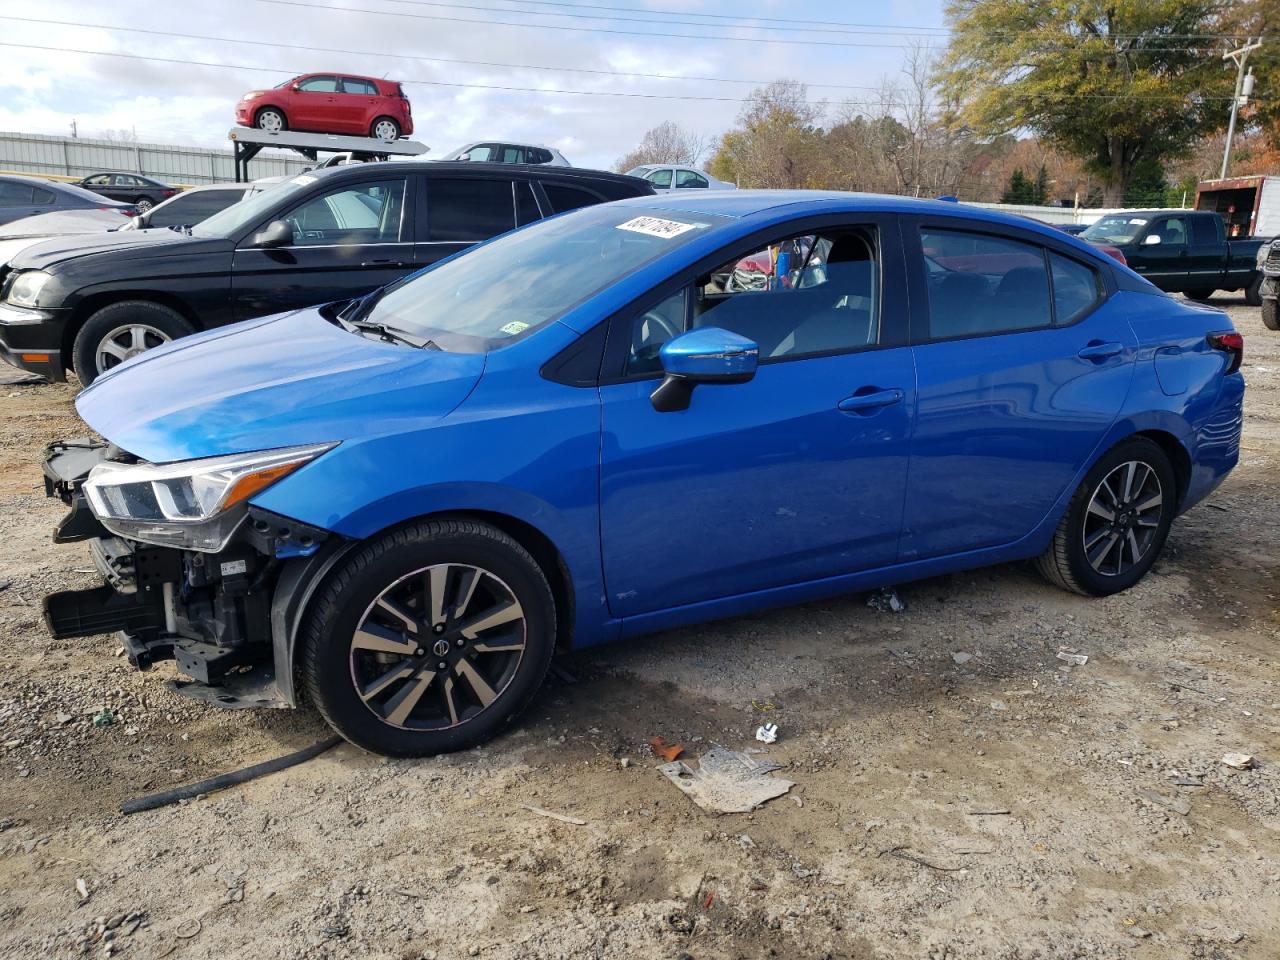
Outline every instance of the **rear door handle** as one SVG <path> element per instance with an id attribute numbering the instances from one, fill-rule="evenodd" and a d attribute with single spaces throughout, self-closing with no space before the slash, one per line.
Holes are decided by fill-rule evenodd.
<path id="1" fill-rule="evenodd" d="M 905 394 L 903 390 L 898 388 L 892 388 L 868 393 L 855 394 L 844 399 L 838 403 L 838 409 L 847 412 L 857 412 L 877 409 L 901 402 L 904 398 Z"/>
<path id="2" fill-rule="evenodd" d="M 1123 344 L 1116 342 L 1093 342 L 1081 349 L 1077 355 L 1082 359 L 1097 361 L 1102 361 L 1119 355 L 1124 349 Z"/>
<path id="3" fill-rule="evenodd" d="M 364 268 L 375 267 L 387 267 L 402 268 L 412 266 L 410 263 L 388 259 L 379 259 L 381 260 L 364 261 L 360 263 L 360 267 Z"/>

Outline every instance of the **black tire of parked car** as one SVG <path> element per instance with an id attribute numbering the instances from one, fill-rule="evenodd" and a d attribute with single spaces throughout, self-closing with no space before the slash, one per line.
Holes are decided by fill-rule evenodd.
<path id="1" fill-rule="evenodd" d="M 370 137 L 386 141 L 393 141 L 399 139 L 401 132 L 398 122 L 389 117 L 381 116 L 374 120 L 370 128 Z"/>
<path id="2" fill-rule="evenodd" d="M 145 196 L 139 196 L 133 201 L 138 213 L 144 213 L 151 209 L 155 204 L 151 199 Z"/>
<path id="3" fill-rule="evenodd" d="M 356 551 L 330 574 L 310 606 L 300 634 L 300 674 L 305 694 L 338 733 L 355 745 L 377 753 L 396 756 L 424 756 L 470 748 L 496 735 L 527 707 L 544 680 L 555 648 L 556 608 L 547 578 L 531 554 L 511 537 L 488 524 L 466 519 L 420 521 L 380 536 Z M 362 699 L 357 684 L 353 640 L 375 603 L 397 584 L 432 567 L 446 564 L 468 566 L 489 572 L 510 590 L 524 617 L 524 645 L 515 670 L 488 705 L 451 726 L 434 729 L 410 729 L 388 722 Z M 442 683 L 461 676 L 457 668 L 436 673 L 411 709 L 443 709 Z M 410 654 L 392 654 L 376 669 L 397 671 L 412 661 L 393 658 Z M 428 647 L 434 637 L 424 625 L 422 632 L 400 634 Z M 421 670 L 437 670 L 436 655 L 428 648 Z M 463 614 L 455 610 L 449 613 L 450 622 Z M 417 681 L 420 671 L 404 685 Z M 385 688 L 395 696 L 401 691 Z"/>
<path id="4" fill-rule="evenodd" d="M 1214 289 L 1204 289 L 1200 290 L 1192 290 L 1184 292 L 1184 296 L 1189 299 L 1198 302 L 1206 302 L 1211 299 L 1216 290 Z"/>
<path id="5" fill-rule="evenodd" d="M 1261 308 L 1261 318 L 1267 329 L 1280 332 L 1280 301 L 1274 298 L 1262 299 Z"/>
<path id="6" fill-rule="evenodd" d="M 133 324 L 159 331 L 168 341 L 195 333 L 195 328 L 175 310 L 161 304 L 149 301 L 132 300 L 113 303 L 101 308 L 90 316 L 76 334 L 72 351 L 72 366 L 82 385 L 87 386 L 103 372 L 98 363 L 99 350 L 105 340 L 112 332 Z"/>
<path id="7" fill-rule="evenodd" d="M 1144 576 L 1159 557 L 1171 526 L 1178 493 L 1174 471 L 1167 455 L 1159 445 L 1146 437 L 1131 437 L 1112 448 L 1094 466 L 1076 490 L 1048 548 L 1036 561 L 1039 571 L 1051 583 L 1065 590 L 1088 596 L 1106 596 L 1128 589 Z M 1146 551 L 1127 570 L 1110 575 L 1099 572 L 1090 564 L 1085 545 L 1086 526 L 1092 501 L 1104 480 L 1120 467 L 1131 462 L 1144 465 L 1154 472 L 1161 498 L 1158 523 Z M 1118 518 L 1132 510 L 1127 506 L 1124 511 L 1117 511 Z"/>
<path id="8" fill-rule="evenodd" d="M 1264 278 L 1260 273 L 1249 286 L 1245 289 L 1245 300 L 1247 305 L 1252 306 L 1258 306 L 1262 305 L 1261 286 Z"/>
<path id="9" fill-rule="evenodd" d="M 282 111 L 269 107 L 258 110 L 254 118 L 254 124 L 257 128 L 273 132 L 281 132 L 288 129 L 287 119 Z"/>

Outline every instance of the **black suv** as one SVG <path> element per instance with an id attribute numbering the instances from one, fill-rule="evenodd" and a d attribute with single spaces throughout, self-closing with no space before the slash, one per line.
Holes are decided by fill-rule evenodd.
<path id="1" fill-rule="evenodd" d="M 147 349 L 203 329 L 280 312 L 358 297 L 485 239 L 553 214 L 612 200 L 654 193 L 651 185 L 637 178 L 576 168 L 425 162 L 349 164 L 303 174 L 236 204 L 185 231 L 136 231 L 54 239 L 26 248 L 12 259 L 0 290 L 0 358 L 59 382 L 72 367 L 85 386 L 107 369 Z"/>

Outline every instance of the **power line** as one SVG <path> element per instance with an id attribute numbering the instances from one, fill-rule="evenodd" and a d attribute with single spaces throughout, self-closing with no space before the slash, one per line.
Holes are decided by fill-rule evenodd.
<path id="1" fill-rule="evenodd" d="M 441 87 L 541 94 L 610 97 L 652 100 L 673 100 L 730 103 L 750 102 L 751 97 L 729 97 L 677 94 L 658 94 L 623 91 L 599 91 L 489 84 L 464 83 L 431 79 L 407 78 L 399 82 Z M 212 62 L 112 51 L 88 50 L 76 48 L 0 41 L 0 47 L 38 50 L 50 52 L 112 57 L 158 63 L 272 73 L 291 72 L 301 74 L 307 71 L 286 71 L 280 68 L 220 62 Z M 1167 101 L 1186 102 L 1190 97 L 1177 95 L 1062 94 L 1045 100 L 1106 100 Z M 896 106 L 899 102 L 892 100 L 844 101 L 835 101 L 834 106 Z M 1234 98 L 1225 96 L 1198 97 L 1202 101 L 1227 101 Z M 1272 98 L 1254 98 L 1259 101 Z"/>
<path id="2" fill-rule="evenodd" d="M 461 59 L 390 53 L 386 50 L 349 50 L 192 34 L 142 28 L 4 15 L 0 13 L 0 20 L 37 24 L 108 30 L 180 39 L 219 42 L 319 53 L 326 53 L 412 60 L 449 64 L 576 73 L 632 78 L 746 84 L 765 86 L 771 81 L 731 78 L 647 73 Z M 809 87 L 858 90 L 878 90 L 876 86 L 821 83 L 806 83 Z"/>

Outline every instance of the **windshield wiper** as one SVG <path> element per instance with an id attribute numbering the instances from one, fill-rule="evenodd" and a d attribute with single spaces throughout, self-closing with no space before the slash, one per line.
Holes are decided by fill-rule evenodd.
<path id="1" fill-rule="evenodd" d="M 401 329 L 376 322 L 364 320 L 345 321 L 350 328 L 367 333 L 372 333 L 389 342 L 400 342 L 418 348 L 426 348 L 436 350 L 442 350 L 435 342 L 427 338 L 421 338 Z"/>

